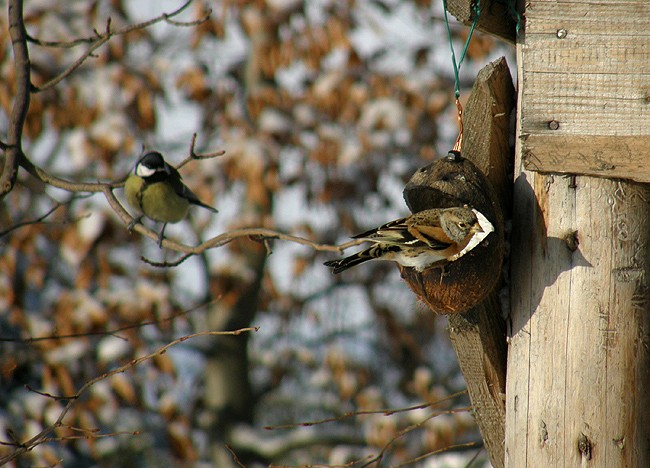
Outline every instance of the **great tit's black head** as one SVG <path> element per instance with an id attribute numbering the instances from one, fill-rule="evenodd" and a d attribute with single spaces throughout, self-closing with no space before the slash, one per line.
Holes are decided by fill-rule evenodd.
<path id="1" fill-rule="evenodd" d="M 169 167 L 164 160 L 163 156 L 158 151 L 150 151 L 143 155 L 136 165 L 135 170 L 136 175 L 145 179 L 153 176 L 157 174 L 163 173 L 170 174 Z"/>

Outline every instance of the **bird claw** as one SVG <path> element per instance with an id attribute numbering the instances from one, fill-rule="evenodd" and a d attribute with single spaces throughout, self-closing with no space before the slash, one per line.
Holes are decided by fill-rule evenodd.
<path id="1" fill-rule="evenodd" d="M 448 272 L 446 268 L 447 266 L 448 265 L 444 264 L 440 266 L 441 273 L 440 271 L 440 283 L 438 284 L 442 285 L 444 277 L 448 274 Z"/>
<path id="2" fill-rule="evenodd" d="M 162 228 L 159 234 L 158 239 L 158 245 L 161 250 L 162 248 L 162 244 L 164 237 L 164 232 L 166 227 L 166 223 L 165 223 Z"/>
<path id="3" fill-rule="evenodd" d="M 128 224 L 127 229 L 130 232 L 132 232 L 136 224 L 138 224 L 141 220 L 142 216 L 138 216 L 138 217 L 132 219 L 132 221 Z"/>

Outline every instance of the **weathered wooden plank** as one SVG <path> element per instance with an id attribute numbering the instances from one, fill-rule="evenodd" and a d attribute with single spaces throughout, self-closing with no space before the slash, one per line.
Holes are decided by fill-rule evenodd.
<path id="1" fill-rule="evenodd" d="M 645 185 L 587 177 L 568 178 L 522 171 L 516 182 L 512 265 L 512 307 L 513 331 L 508 363 L 506 422 L 506 465 L 514 467 L 578 466 L 585 463 L 607 467 L 647 466 L 650 462 L 648 414 L 650 407 L 648 392 L 640 389 L 650 386 L 650 296 L 649 292 L 650 256 L 647 239 L 650 232 L 650 191 Z"/>
<path id="2" fill-rule="evenodd" d="M 506 358 L 507 352 L 505 322 L 501 315 L 500 305 L 497 290 L 482 303 L 465 313 L 448 315 L 450 339 L 457 354 L 460 368 L 466 381 L 475 419 L 482 435 L 493 468 L 503 468 L 505 458 L 505 390 Z"/>
<path id="3" fill-rule="evenodd" d="M 461 151 L 466 158 L 460 161 L 439 160 L 415 173 L 404 190 L 404 198 L 412 211 L 444 206 L 454 206 L 459 202 L 468 203 L 482 211 L 494 224 L 495 232 L 491 240 L 482 246 L 482 254 L 473 257 L 469 255 L 445 268 L 444 278 L 440 270 L 425 272 L 417 277 L 412 270 L 402 270 L 403 277 L 416 294 L 437 313 L 444 311 L 455 312 L 448 316 L 450 338 L 458 357 L 459 364 L 466 381 L 475 416 L 492 464 L 496 468 L 503 467 L 504 458 L 505 410 L 505 368 L 507 348 L 505 322 L 499 302 L 498 291 L 491 290 L 500 280 L 503 256 L 503 213 L 509 207 L 511 191 L 512 150 L 509 145 L 510 127 L 510 115 L 514 106 L 514 86 L 504 57 L 489 64 L 479 72 L 464 112 L 465 137 Z"/>
<path id="4" fill-rule="evenodd" d="M 606 175 L 614 170 L 634 178 L 647 167 L 647 136 L 601 136 L 569 134 L 560 135 L 541 122 L 531 131 L 521 132 L 524 119 L 520 119 L 515 183 L 511 263 L 512 337 L 508 355 L 506 403 L 506 465 L 510 467 L 585 466 L 650 466 L 650 342 L 650 219 L 650 189 L 643 184 L 589 177 L 566 177 L 526 171 L 522 165 L 535 168 L 547 164 L 579 173 L 586 166 L 593 174 Z M 524 81 L 520 87 L 519 112 L 526 104 L 523 94 L 532 92 Z M 610 168 L 614 163 L 609 156 L 618 151 L 620 167 Z M 524 64 L 525 47 L 518 47 L 519 65 Z M 538 155 L 554 158 L 540 163 Z M 531 9 L 543 2 L 533 1 Z M 598 129 L 598 119 L 592 127 Z"/>
<path id="5" fill-rule="evenodd" d="M 608 110 L 614 109 L 618 112 L 624 112 L 629 109 L 629 102 L 644 104 L 638 108 L 643 112 L 647 112 L 647 105 L 650 88 L 650 75 L 619 75 L 615 82 L 609 77 L 597 74 L 572 73 L 562 75 L 560 80 L 552 80 L 544 73 L 529 73 L 524 82 L 525 86 L 524 93 L 527 106 L 539 106 L 539 109 L 533 108 L 531 109 L 542 111 L 541 104 L 551 102 L 554 107 L 563 112 L 570 112 L 575 114 L 574 106 L 583 106 L 587 109 L 604 108 Z M 569 111 L 562 111 L 559 107 L 563 104 L 567 104 Z M 530 91 L 544 89 L 544 94 L 540 95 Z M 593 98 L 595 94 L 598 98 L 598 104 Z"/>
<path id="6" fill-rule="evenodd" d="M 501 314 L 500 302 L 496 290 L 484 303 L 464 314 L 449 315 L 450 338 L 458 356 L 460 366 L 467 383 L 476 418 L 493 466 L 504 467 L 505 451 L 504 441 L 505 435 L 505 362 L 507 352 L 505 338 L 505 322 Z M 512 169 L 512 150 L 509 145 L 510 115 L 514 106 L 515 91 L 505 57 L 488 64 L 479 72 L 466 106 L 464 117 L 465 134 L 462 151 L 465 156 L 469 158 L 487 175 L 495 190 L 503 211 L 507 212 L 511 203 L 511 183 L 508 179 Z"/>
<path id="7" fill-rule="evenodd" d="M 506 2 L 495 0 L 483 0 L 481 3 L 481 13 L 478 21 L 477 28 L 482 31 L 499 37 L 509 42 L 514 43 L 516 34 L 515 31 L 516 24 L 511 15 Z M 471 25 L 474 19 L 474 10 L 475 0 L 447 0 L 447 10 L 461 22 L 467 25 Z"/>
<path id="8" fill-rule="evenodd" d="M 552 172 L 566 172 L 574 174 L 587 173 L 603 177 L 622 178 L 645 182 L 648 175 L 650 136 L 639 137 L 635 136 L 620 137 L 601 136 L 547 135 L 541 133 L 525 137 L 525 144 L 522 143 L 524 164 L 531 170 L 546 172 L 550 171 L 549 167 L 560 167 L 564 170 L 555 170 Z"/>
<path id="9" fill-rule="evenodd" d="M 650 182 L 650 31 L 650 1 L 597 2 L 534 0 L 527 4 L 525 35 L 521 44 L 520 81 L 522 88 L 518 135 L 521 141 L 526 169 L 540 171 L 585 174 Z"/>
<path id="10" fill-rule="evenodd" d="M 616 79 L 618 75 L 631 74 L 637 76 L 650 73 L 650 50 L 646 49 L 650 42 L 650 36 L 629 37 L 613 36 L 606 38 L 599 34 L 571 38 L 570 35 L 561 40 L 557 36 L 558 32 L 551 34 L 528 34 L 526 40 L 526 54 L 524 58 L 525 72 L 556 73 L 560 75 L 589 73 L 602 74 L 604 78 Z M 597 27 L 597 23 L 592 26 Z"/>
<path id="11" fill-rule="evenodd" d="M 565 29 L 568 39 L 584 36 L 584 34 L 599 35 L 604 39 L 616 36 L 632 37 L 631 31 L 641 37 L 650 35 L 650 31 L 641 28 L 647 25 L 647 18 L 643 16 L 647 11 L 647 1 L 624 1 L 616 0 L 611 2 L 590 0 L 578 1 L 536 0 L 526 8 L 526 34 L 546 34 L 555 35 L 558 29 Z M 603 7 L 611 15 L 608 19 L 601 17 Z"/>
<path id="12" fill-rule="evenodd" d="M 559 136 L 576 137 L 576 142 L 585 143 L 579 139 L 588 136 L 618 136 L 622 137 L 637 136 L 641 138 L 649 137 L 648 130 L 640 125 L 640 120 L 648 121 L 650 117 L 650 105 L 646 108 L 640 108 L 634 104 L 633 99 L 617 102 L 612 105 L 602 98 L 597 102 L 588 102 L 581 98 L 539 96 L 539 100 L 535 99 L 534 102 L 528 104 L 526 116 L 522 116 L 522 124 L 525 128 L 520 136 L 527 139 L 530 133 L 552 138 Z M 575 144 L 577 151 L 584 148 Z"/>

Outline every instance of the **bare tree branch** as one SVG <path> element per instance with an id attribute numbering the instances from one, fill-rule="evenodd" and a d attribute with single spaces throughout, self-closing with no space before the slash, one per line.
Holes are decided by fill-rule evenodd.
<path id="1" fill-rule="evenodd" d="M 94 35 L 83 38 L 79 38 L 69 41 L 50 41 L 37 38 L 27 34 L 27 39 L 29 42 L 42 47 L 59 48 L 71 48 L 83 44 L 93 43 L 104 37 L 96 30 L 94 30 Z M 170 20 L 185 10 L 194 0 L 189 0 L 176 10 L 170 13 L 161 15 L 162 18 L 158 17 L 148 21 L 143 27 L 146 27 L 154 22 L 164 21 L 169 24 L 182 27 L 199 25 L 207 20 L 212 12 L 209 9 L 202 18 L 189 22 L 182 22 Z M 138 26 L 145 23 L 141 23 L 132 27 L 139 30 Z M 114 35 L 121 34 L 120 32 L 115 32 Z"/>
<path id="2" fill-rule="evenodd" d="M 296 243 L 307 246 L 315 250 L 341 253 L 348 248 L 363 243 L 363 240 L 356 239 L 339 245 L 321 244 L 308 239 L 264 228 L 242 228 L 229 231 L 214 237 L 196 246 L 190 246 L 165 238 L 162 243 L 165 248 L 189 255 L 172 263 L 163 263 L 147 262 L 155 266 L 176 266 L 192 255 L 198 255 L 209 249 L 223 246 L 238 238 L 247 237 L 255 237 L 263 239 L 277 239 Z M 98 184 L 112 209 L 118 215 L 125 225 L 129 225 L 134 219 L 116 198 L 113 192 L 114 184 Z M 133 230 L 138 232 L 153 240 L 158 241 L 158 233 L 148 228 L 139 222 L 134 226 Z"/>
<path id="3" fill-rule="evenodd" d="M 99 182 L 95 183 L 79 183 L 66 180 L 53 175 L 33 164 L 21 150 L 21 155 L 20 166 L 24 168 L 29 174 L 46 184 L 50 185 L 57 188 L 71 192 L 84 192 L 95 193 L 102 192 L 107 187 L 112 188 L 116 188 L 123 186 L 123 182 L 112 183 L 112 182 L 103 183 Z"/>
<path id="4" fill-rule="evenodd" d="M 318 243 L 311 240 L 265 228 L 242 228 L 229 231 L 214 237 L 198 245 L 193 247 L 178 243 L 172 240 L 164 239 L 162 245 L 171 250 L 186 253 L 175 261 L 169 262 L 157 262 L 141 257 L 143 261 L 154 267 L 174 267 L 179 265 L 192 256 L 201 254 L 209 249 L 221 247 L 237 239 L 245 237 L 264 240 L 275 239 L 291 242 L 307 246 L 318 251 L 322 251 L 342 253 L 347 248 L 364 243 L 366 241 L 357 239 L 338 245 L 324 244 Z M 154 231 L 145 227 L 140 223 L 133 229 L 156 241 L 158 240 L 158 234 Z"/>
<path id="5" fill-rule="evenodd" d="M 22 130 L 29 105 L 30 77 L 30 68 L 26 34 L 22 13 L 23 0 L 11 0 L 9 5 L 10 29 L 14 50 L 18 87 L 9 131 L 4 170 L 0 179 L 0 199 L 13 188 L 19 165 L 36 178 L 49 185 L 72 192 L 102 192 L 110 205 L 127 226 L 133 219 L 113 194 L 113 189 L 123 186 L 123 182 L 105 183 L 75 183 L 54 176 L 35 165 L 24 155 L 21 145 Z M 307 239 L 262 228 L 248 228 L 231 231 L 217 236 L 194 247 L 188 246 L 165 238 L 162 245 L 169 249 L 189 255 L 198 255 L 211 248 L 223 246 L 240 237 L 258 237 L 262 239 L 277 239 L 294 242 L 311 247 L 315 250 L 341 252 L 351 246 L 359 244 L 358 239 L 338 246 L 317 243 Z M 126 27 L 116 31 L 111 31 L 109 19 L 104 35 L 98 35 L 97 40 L 79 60 L 65 71 L 39 88 L 33 88 L 34 93 L 53 86 L 74 71 L 97 48 L 113 36 L 144 28 L 161 21 L 168 21 L 186 9 L 193 0 L 189 0 L 174 12 L 147 21 Z M 200 155 L 195 153 L 196 135 L 191 142 L 190 156 L 177 167 L 181 167 L 191 160 L 217 156 L 223 152 Z M 158 234 L 138 223 L 134 230 L 156 241 Z M 186 259 L 181 258 L 178 264 Z"/>
<path id="6" fill-rule="evenodd" d="M 264 429 L 269 430 L 288 429 L 298 427 L 307 427 L 332 422 L 339 421 L 346 418 L 374 414 L 382 414 L 386 416 L 391 416 L 395 414 L 417 410 L 432 407 L 451 400 L 461 395 L 467 394 L 467 390 L 463 390 L 447 396 L 438 400 L 404 408 L 372 410 L 364 410 L 347 412 L 341 415 L 320 420 L 271 426 L 265 426 Z M 461 407 L 448 410 L 438 410 L 437 414 L 453 414 L 472 411 L 472 407 Z"/>
<path id="7" fill-rule="evenodd" d="M 3 465 L 15 459 L 22 454 L 47 441 L 56 428 L 65 426 L 63 420 L 70 411 L 78 399 L 95 384 L 119 373 L 123 373 L 128 370 L 158 355 L 164 354 L 170 348 L 190 339 L 205 336 L 239 335 L 246 332 L 254 332 L 258 331 L 258 327 L 250 327 L 229 331 L 205 331 L 183 336 L 159 348 L 155 351 L 146 355 L 132 360 L 128 363 L 113 370 L 88 381 L 73 395 L 69 397 L 69 401 L 63 409 L 55 422 L 27 441 L 22 443 L 18 442 L 7 442 L 0 441 L 0 445 L 7 445 L 14 446 L 16 449 L 10 454 L 0 458 L 0 465 Z"/>
<path id="8" fill-rule="evenodd" d="M 14 342 L 18 343 L 29 344 L 42 341 L 71 339 L 75 338 L 97 336 L 112 336 L 128 340 L 119 336 L 119 333 L 127 330 L 136 329 L 151 325 L 159 325 L 167 322 L 171 322 L 190 313 L 203 308 L 211 306 L 219 301 L 220 297 L 203 303 L 190 308 L 160 319 L 144 321 L 109 330 L 93 332 L 84 332 L 67 334 L 63 334 L 23 338 L 13 338 L 0 336 L 0 342 Z"/>
<path id="9" fill-rule="evenodd" d="M 225 150 L 216 151 L 211 153 L 199 154 L 195 152 L 195 148 L 197 136 L 197 133 L 194 133 L 192 139 L 190 147 L 190 155 L 177 165 L 175 169 L 179 169 L 191 161 L 194 160 L 210 159 L 225 154 Z"/>
<path id="10" fill-rule="evenodd" d="M 341 253 L 346 249 L 364 242 L 360 240 L 353 240 L 339 245 L 321 244 L 308 239 L 264 228 L 243 228 L 227 232 L 212 238 L 196 246 L 190 246 L 168 239 L 163 239 L 162 246 L 187 255 L 172 263 L 158 263 L 145 260 L 154 266 L 164 267 L 177 266 L 190 256 L 200 254 L 211 248 L 220 247 L 229 243 L 238 238 L 249 237 L 264 239 L 277 239 L 296 243 L 310 247 L 315 250 Z M 135 219 L 126 210 L 118 200 L 112 190 L 124 186 L 124 181 L 114 182 L 78 183 L 69 181 L 52 175 L 35 165 L 23 154 L 20 166 L 24 168 L 34 177 L 51 186 L 72 192 L 86 192 L 95 193 L 102 192 L 113 210 L 127 226 Z M 194 138 L 189 156 L 176 167 L 181 167 L 188 162 L 195 159 L 204 159 L 222 155 L 222 151 L 205 154 L 195 154 L 194 149 Z M 158 241 L 158 233 L 139 223 L 134 226 L 134 230 L 154 240 Z"/>
<path id="11" fill-rule="evenodd" d="M 59 208 L 71 202 L 71 200 L 65 202 L 58 202 L 49 210 L 44 214 L 37 218 L 33 220 L 20 222 L 3 231 L 0 231 L 0 238 L 4 237 L 13 231 L 22 227 L 29 225 L 36 224 L 41 222 L 48 217 L 55 211 Z"/>
<path id="12" fill-rule="evenodd" d="M 53 87 L 71 74 L 85 62 L 87 58 L 91 56 L 94 51 L 110 40 L 114 33 L 111 32 L 110 27 L 111 20 L 110 17 L 107 21 L 105 33 L 99 36 L 96 42 L 95 42 L 71 65 L 58 75 L 40 86 L 32 85 L 32 92 L 37 93 Z"/>
<path id="13" fill-rule="evenodd" d="M 12 43 L 16 76 L 16 91 L 13 108 L 11 113 L 7 137 L 8 139 L 3 170 L 0 176 L 0 201 L 13 189 L 22 157 L 22 133 L 30 102 L 30 63 L 23 17 L 23 0 L 9 0 L 9 30 Z"/>
<path id="14" fill-rule="evenodd" d="M 91 42 L 90 38 L 80 40 L 80 42 L 74 41 L 66 43 L 44 42 L 29 38 L 34 42 L 40 45 L 46 45 L 63 47 L 61 44 L 72 46 L 82 43 L 92 42 L 89 48 L 71 65 L 58 75 L 40 86 L 33 86 L 32 92 L 37 93 L 53 87 L 71 74 L 83 64 L 93 53 L 96 50 L 115 36 L 126 34 L 136 30 L 144 29 L 152 25 L 163 21 L 176 26 L 194 26 L 202 23 L 208 20 L 211 13 L 211 9 L 201 18 L 197 20 L 189 22 L 184 22 L 172 21 L 171 19 L 184 11 L 191 4 L 193 0 L 189 0 L 176 10 L 170 13 L 164 13 L 150 20 L 143 22 L 127 26 L 115 31 L 111 30 L 111 17 L 107 19 L 106 27 L 104 33 L 99 33 L 95 31 L 96 35 Z"/>
<path id="15" fill-rule="evenodd" d="M 51 41 L 39 39 L 34 37 L 27 33 L 27 40 L 31 43 L 39 46 L 53 48 L 71 48 L 81 44 L 95 43 L 100 37 L 100 34 L 94 29 L 94 35 L 90 37 L 80 38 L 75 39 L 70 41 Z"/>

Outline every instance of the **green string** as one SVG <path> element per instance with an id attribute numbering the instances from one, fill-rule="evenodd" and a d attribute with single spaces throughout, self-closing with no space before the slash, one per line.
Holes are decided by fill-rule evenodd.
<path id="1" fill-rule="evenodd" d="M 443 8 L 448 38 L 451 51 L 453 67 L 454 69 L 454 78 L 455 82 L 454 87 L 454 93 L 457 100 L 460 96 L 460 86 L 459 69 L 464 59 L 481 12 L 480 7 L 480 0 L 476 0 L 476 3 L 473 5 L 474 19 L 461 54 L 460 60 L 457 62 L 452 40 L 451 33 L 447 11 L 447 0 L 443 0 Z"/>
<path id="2" fill-rule="evenodd" d="M 522 17 L 518 11 L 515 4 L 517 0 L 509 0 L 508 3 L 508 8 L 511 14 L 516 20 L 516 36 L 519 37 L 521 28 L 522 18 Z"/>

